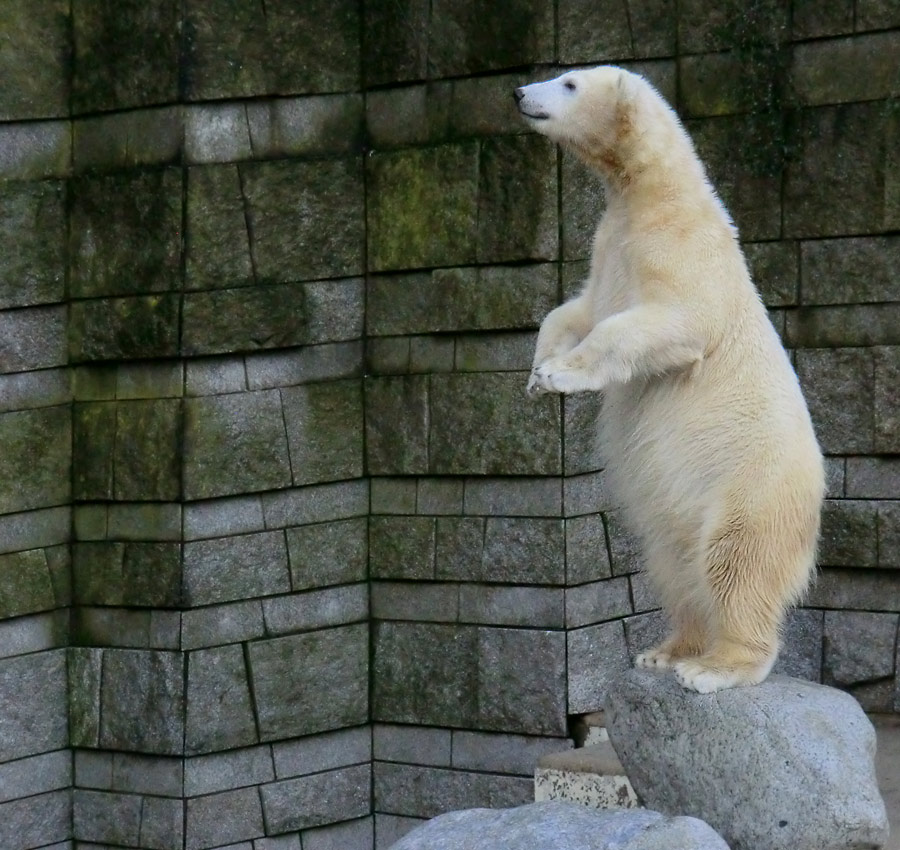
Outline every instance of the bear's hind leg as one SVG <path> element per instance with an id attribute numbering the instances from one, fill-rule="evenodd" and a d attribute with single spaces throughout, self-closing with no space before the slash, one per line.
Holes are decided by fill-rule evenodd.
<path id="1" fill-rule="evenodd" d="M 635 659 L 635 666 L 650 669 L 672 669 L 681 660 L 701 655 L 707 640 L 707 632 L 706 625 L 702 618 L 688 610 L 684 609 L 672 614 L 675 627 L 673 633 L 657 646 L 639 653 Z"/>

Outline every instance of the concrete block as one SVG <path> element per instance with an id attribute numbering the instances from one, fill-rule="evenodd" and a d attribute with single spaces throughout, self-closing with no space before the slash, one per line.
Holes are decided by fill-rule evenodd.
<path id="1" fill-rule="evenodd" d="M 348 725 L 363 723 L 368 719 L 368 631 L 366 625 L 354 625 L 251 643 L 248 650 L 252 680 L 252 689 L 261 737 L 265 741 L 313 733 Z M 327 687 L 330 695 L 326 702 L 321 699 L 322 687 Z"/>
<path id="2" fill-rule="evenodd" d="M 356 728 L 318 734 L 291 741 L 276 742 L 272 748 L 276 776 L 279 780 L 299 776 L 304 776 L 368 762 L 372 757 L 372 739 L 370 726 L 361 726 Z"/>
<path id="3" fill-rule="evenodd" d="M 184 547 L 184 592 L 189 605 L 201 605 L 286 592 L 290 590 L 290 583 L 284 534 L 276 531 L 186 543 Z"/>

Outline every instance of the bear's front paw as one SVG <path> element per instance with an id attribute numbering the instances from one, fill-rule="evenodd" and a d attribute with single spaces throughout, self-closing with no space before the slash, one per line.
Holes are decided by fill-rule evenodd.
<path id="1" fill-rule="evenodd" d="M 580 372 L 567 364 L 563 358 L 552 358 L 533 368 L 528 382 L 527 391 L 529 395 L 533 397 L 545 393 L 566 393 L 582 391 L 589 388 L 586 384 Z"/>
<path id="2" fill-rule="evenodd" d="M 535 367 L 530 374 L 526 390 L 527 395 L 532 399 L 552 391 L 542 381 L 538 374 L 538 367 Z"/>

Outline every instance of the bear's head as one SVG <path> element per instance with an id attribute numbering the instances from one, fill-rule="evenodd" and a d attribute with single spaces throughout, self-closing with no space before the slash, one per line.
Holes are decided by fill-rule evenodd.
<path id="1" fill-rule="evenodd" d="M 649 88 L 642 77 L 615 66 L 602 66 L 591 69 L 570 71 L 554 79 L 517 88 L 514 93 L 519 110 L 530 126 L 554 141 L 571 148 L 588 160 L 599 166 L 614 167 L 614 162 L 620 158 L 634 128 L 636 111 L 644 89 Z"/>

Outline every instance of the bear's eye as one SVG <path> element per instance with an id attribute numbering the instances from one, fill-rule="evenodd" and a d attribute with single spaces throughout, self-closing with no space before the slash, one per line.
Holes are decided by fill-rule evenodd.
<path id="1" fill-rule="evenodd" d="M 564 86 L 567 90 L 574 91 L 576 90 L 576 84 L 570 80 L 564 83 Z"/>

